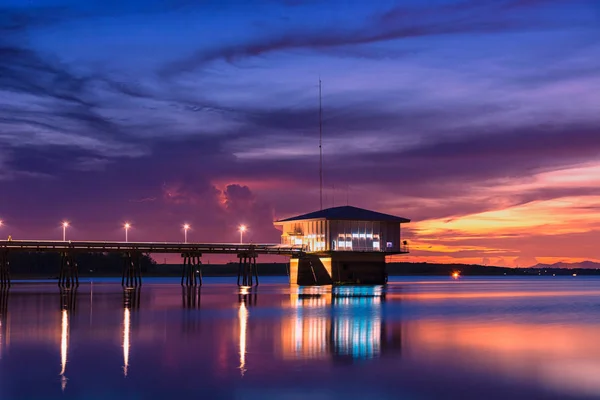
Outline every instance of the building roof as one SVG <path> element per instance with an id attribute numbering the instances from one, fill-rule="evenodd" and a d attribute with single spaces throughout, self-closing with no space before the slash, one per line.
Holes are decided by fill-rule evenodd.
<path id="1" fill-rule="evenodd" d="M 379 221 L 405 223 L 411 222 L 409 219 L 355 207 L 351 206 L 341 206 L 326 209 L 288 218 L 277 221 L 278 222 L 288 222 L 302 220 L 318 219 L 333 220 L 373 221 Z"/>

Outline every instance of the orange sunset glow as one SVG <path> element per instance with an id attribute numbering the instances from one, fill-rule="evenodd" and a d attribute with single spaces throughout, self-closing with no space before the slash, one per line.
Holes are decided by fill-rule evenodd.
<path id="1" fill-rule="evenodd" d="M 404 257 L 393 257 L 394 261 L 406 260 L 417 262 L 463 263 L 526 267 L 538 263 L 600 261 L 595 244 L 600 238 L 599 222 L 600 214 L 600 163 L 575 166 L 555 171 L 543 171 L 527 179 L 494 182 L 475 188 L 470 188 L 461 201 L 482 205 L 483 211 L 442 218 L 417 221 L 410 224 L 409 233 L 411 240 L 411 255 Z M 417 199 L 423 207 L 436 207 L 436 202 L 425 199 Z M 537 197 L 526 198 L 528 193 L 539 193 Z"/>

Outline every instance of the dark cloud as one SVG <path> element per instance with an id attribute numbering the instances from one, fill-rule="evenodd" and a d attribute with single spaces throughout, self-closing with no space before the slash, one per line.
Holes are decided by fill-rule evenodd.
<path id="1" fill-rule="evenodd" d="M 452 137 L 435 135 L 424 137 L 420 143 L 406 146 L 391 145 L 389 150 L 352 154 L 352 163 L 345 163 L 349 154 L 339 153 L 330 154 L 325 146 L 325 156 L 329 166 L 326 173 L 333 179 L 351 174 L 355 183 L 369 183 L 376 175 L 380 182 L 400 180 L 408 186 L 424 182 L 435 183 L 452 183 L 457 185 L 494 178 L 514 178 L 530 176 L 535 172 L 576 164 L 596 157 L 600 152 L 600 135 L 595 124 L 574 124 L 558 126 L 534 126 L 508 130 L 501 127 L 488 129 L 479 133 L 466 131 Z M 276 168 L 287 160 L 287 157 L 239 161 L 239 173 L 245 176 L 277 176 L 301 179 L 305 175 L 306 165 L 316 165 L 317 150 L 314 156 L 296 160 L 299 167 L 292 165 L 284 170 Z M 394 135 L 392 131 L 389 136 L 382 137 L 383 142 Z M 402 135 L 403 127 L 398 127 L 397 135 Z M 256 142 L 260 142 L 260 137 L 255 137 Z"/>
<path id="2" fill-rule="evenodd" d="M 2 46 L 0 41 L 0 89 L 12 92 L 31 94 L 83 105 L 89 105 L 82 96 L 83 91 L 86 80 L 69 73 L 65 68 L 45 60 L 36 53 L 27 49 L 6 45 Z"/>
<path id="3" fill-rule="evenodd" d="M 582 21 L 562 21 L 558 23 L 552 20 L 547 20 L 540 16 L 536 18 L 535 7 L 553 3 L 572 4 L 564 0 L 547 0 L 531 1 L 516 0 L 503 2 L 495 1 L 469 1 L 427 8 L 416 8 L 398 7 L 368 19 L 366 24 L 358 29 L 351 30 L 332 27 L 318 31 L 311 30 L 305 31 L 283 32 L 271 36 L 234 45 L 217 47 L 210 49 L 201 49 L 191 56 L 165 66 L 161 71 L 163 76 L 168 76 L 182 72 L 188 72 L 215 60 L 222 59 L 232 63 L 245 58 L 259 56 L 273 52 L 295 50 L 319 50 L 362 45 L 401 39 L 453 34 L 480 34 L 513 31 L 526 31 L 534 29 L 549 29 L 570 26 L 582 25 Z M 531 18 L 522 18 L 522 9 L 509 12 L 511 8 L 529 9 Z M 592 3 L 583 1 L 593 7 Z"/>
<path id="4" fill-rule="evenodd" d="M 381 106 L 378 101 L 376 106 L 371 99 L 360 101 L 355 100 L 351 102 L 340 99 L 335 99 L 333 104 L 329 104 L 323 113 L 323 122 L 327 137 L 347 137 L 350 132 L 370 131 L 371 132 L 384 130 L 390 133 L 397 131 L 399 135 L 403 133 L 410 135 L 415 129 L 424 130 L 428 128 L 438 129 L 453 120 L 474 115 L 490 115 L 504 111 L 509 108 L 501 105 L 483 104 L 472 106 L 454 105 L 442 108 L 436 108 L 425 105 L 417 109 L 406 110 L 400 107 L 393 109 Z M 275 131 L 282 136 L 293 131 L 313 131 L 318 127 L 319 109 L 315 107 L 288 109 L 259 109 L 239 110 L 238 114 L 245 122 L 259 130 L 266 129 Z M 409 100 L 411 94 L 407 89 L 406 93 L 395 93 L 399 101 Z"/>
<path id="5" fill-rule="evenodd" d="M 537 7 L 549 5 L 569 5 L 582 4 L 594 8 L 598 8 L 598 3 L 593 0 L 508 0 L 503 3 L 503 8 L 524 8 Z"/>

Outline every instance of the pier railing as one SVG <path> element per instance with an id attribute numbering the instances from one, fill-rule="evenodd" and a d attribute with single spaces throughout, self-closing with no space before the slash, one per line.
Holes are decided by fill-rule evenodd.
<path id="1" fill-rule="evenodd" d="M 221 254 L 237 254 L 245 252 L 250 252 L 258 254 L 279 255 L 285 255 L 292 256 L 301 255 L 305 250 L 304 246 L 273 244 L 262 244 L 244 243 L 240 244 L 228 243 L 184 243 L 162 242 L 119 242 L 97 241 L 75 241 L 19 240 L 1 240 L 0 249 L 10 251 L 33 252 L 88 252 L 117 253 L 130 252 L 153 253 L 187 253 L 191 252 Z"/>

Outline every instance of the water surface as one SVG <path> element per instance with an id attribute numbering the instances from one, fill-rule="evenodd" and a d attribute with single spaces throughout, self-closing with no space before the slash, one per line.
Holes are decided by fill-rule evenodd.
<path id="1" fill-rule="evenodd" d="M 0 292 L 0 399 L 155 399 L 186 398 L 229 399 L 465 399 L 600 398 L 600 279 L 587 277 L 463 278 L 456 280 L 445 278 L 398 278 L 385 287 L 290 288 L 283 278 L 263 278 L 259 287 L 238 289 L 233 278 L 208 278 L 201 289 L 182 290 L 176 279 L 147 279 L 140 290 L 123 290 L 115 279 L 86 281 L 76 290 L 59 290 L 55 283 L 17 283 L 8 291 Z"/>

